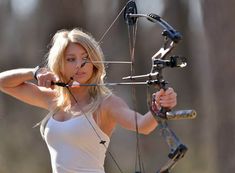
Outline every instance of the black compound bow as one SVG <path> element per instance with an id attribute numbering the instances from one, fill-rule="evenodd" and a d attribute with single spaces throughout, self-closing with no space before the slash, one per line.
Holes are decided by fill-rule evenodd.
<path id="1" fill-rule="evenodd" d="M 182 35 L 171 26 L 159 16 L 152 13 L 147 15 L 145 14 L 138 14 L 136 5 L 134 1 L 129 1 L 126 6 L 124 12 L 124 18 L 128 26 L 129 25 L 135 25 L 138 18 L 143 17 L 154 23 L 160 24 L 164 29 L 162 35 L 165 37 L 163 46 L 160 49 L 156 54 L 152 56 L 152 68 L 150 73 L 143 75 L 135 76 L 131 75 L 122 79 L 130 79 L 130 80 L 143 78 L 147 78 L 146 84 L 159 88 L 157 89 L 162 89 L 167 90 L 166 84 L 168 83 L 164 80 L 162 70 L 167 67 L 172 67 L 170 68 L 179 67 L 184 67 L 187 65 L 185 57 L 175 56 L 167 57 L 176 45 L 182 39 Z M 193 110 L 181 110 L 172 112 L 163 108 L 159 111 L 154 110 L 152 107 L 152 102 L 150 99 L 150 95 L 148 92 L 148 103 L 151 111 L 157 121 L 159 125 L 158 125 L 161 135 L 165 140 L 169 147 L 170 151 L 168 155 L 169 159 L 167 163 L 158 170 L 157 173 L 169 173 L 176 163 L 186 154 L 187 148 L 179 139 L 173 131 L 168 127 L 167 120 L 184 119 L 191 119 L 196 117 L 196 112 Z"/>
<path id="2" fill-rule="evenodd" d="M 116 85 L 145 85 L 152 86 L 158 89 L 167 89 L 166 85 L 167 81 L 164 80 L 162 70 L 168 67 L 172 68 L 177 67 L 184 67 L 187 65 L 185 57 L 175 56 L 168 56 L 173 49 L 176 45 L 182 39 L 182 35 L 177 31 L 158 15 L 152 13 L 150 14 L 138 14 L 136 4 L 134 0 L 130 0 L 118 15 L 115 20 L 101 38 L 99 42 L 100 43 L 121 13 L 124 11 L 124 19 L 128 27 L 129 35 L 129 40 L 132 36 L 133 39 L 130 43 L 131 64 L 133 66 L 134 56 L 134 51 L 135 39 L 137 27 L 137 22 L 139 17 L 145 18 L 151 22 L 159 24 L 164 28 L 162 35 L 165 39 L 164 38 L 164 43 L 157 53 L 152 56 L 152 68 L 149 74 L 135 76 L 132 69 L 131 71 L 131 75 L 126 77 L 121 78 L 124 80 L 130 80 L 130 82 L 113 83 L 95 84 L 76 84 L 79 86 L 94 86 L 107 85 L 111 86 Z M 161 168 L 157 170 L 157 173 L 169 173 L 171 170 L 180 159 L 184 157 L 185 154 L 188 149 L 179 139 L 173 131 L 168 127 L 167 120 L 192 119 L 196 117 L 196 112 L 193 110 L 183 110 L 171 111 L 164 108 L 157 112 L 152 106 L 153 98 L 148 91 L 148 100 L 149 108 L 158 123 L 158 127 L 161 135 L 166 142 L 168 146 L 170 151 L 168 155 L 169 160 Z M 70 83 L 66 83 L 56 82 L 58 83 L 51 83 L 57 85 L 64 87 L 69 87 L 72 85 Z M 135 173 L 141 173 L 143 168 L 140 161 L 141 159 L 139 155 L 139 171 L 136 170 Z M 130 62 L 119 62 L 106 61 L 102 62 L 92 62 L 95 63 L 130 63 Z M 147 79 L 143 82 L 132 81 L 137 79 Z M 138 126 L 136 126 L 137 136 L 137 144 L 138 142 Z M 114 160 L 120 171 L 123 172 L 120 168 L 116 161 Z M 132 27 L 132 33 L 130 31 Z M 110 156 L 114 159 L 112 155 Z"/>

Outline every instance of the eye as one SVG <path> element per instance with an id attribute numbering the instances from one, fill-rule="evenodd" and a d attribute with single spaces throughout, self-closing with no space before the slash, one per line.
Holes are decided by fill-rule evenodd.
<path id="1" fill-rule="evenodd" d="M 75 60 L 75 58 L 73 57 L 68 57 L 67 56 L 66 61 L 70 62 L 74 62 Z"/>
<path id="2" fill-rule="evenodd" d="M 84 56 L 86 57 L 82 57 L 82 59 L 81 68 L 85 66 L 86 64 L 90 62 L 90 58 L 89 60 L 88 56 Z"/>
<path id="3" fill-rule="evenodd" d="M 90 60 L 88 56 L 86 56 L 82 58 L 82 61 L 86 63 L 90 62 Z"/>

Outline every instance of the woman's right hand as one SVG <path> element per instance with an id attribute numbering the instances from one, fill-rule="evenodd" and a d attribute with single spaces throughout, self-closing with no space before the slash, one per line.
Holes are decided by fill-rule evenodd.
<path id="1" fill-rule="evenodd" d="M 49 88 L 54 89 L 55 85 L 54 87 L 53 82 L 57 82 L 59 80 L 57 76 L 53 73 L 47 69 L 46 68 L 37 73 L 38 74 L 34 77 L 36 77 L 38 82 L 38 86 Z"/>

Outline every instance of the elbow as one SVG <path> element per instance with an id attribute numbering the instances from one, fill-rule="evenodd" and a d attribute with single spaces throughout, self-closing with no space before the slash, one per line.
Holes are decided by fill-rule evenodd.
<path id="1" fill-rule="evenodd" d="M 146 135 L 148 135 L 155 130 L 155 129 L 158 125 L 158 124 L 155 119 L 150 121 L 147 121 L 146 123 L 146 119 L 143 119 L 138 122 L 139 130 L 140 133 Z"/>
<path id="2" fill-rule="evenodd" d="M 8 87 L 5 86 L 4 80 L 0 78 L 0 92 L 5 92 Z"/>
<path id="3" fill-rule="evenodd" d="M 0 76 L 0 91 L 2 91 L 2 93 L 5 89 L 6 88 L 4 84 L 4 80 L 3 79 L 2 80 Z"/>
<path id="4" fill-rule="evenodd" d="M 3 73 L 0 73 L 0 91 L 3 91 L 4 87 L 4 77 Z"/>
<path id="5" fill-rule="evenodd" d="M 140 128 L 140 133 L 144 135 L 148 135 L 156 128 L 142 128 L 141 130 Z"/>
<path id="6" fill-rule="evenodd" d="M 3 91 L 3 87 L 4 89 L 2 79 L 0 77 L 0 91 Z"/>
<path id="7" fill-rule="evenodd" d="M 148 135 L 152 132 L 150 131 L 145 131 L 140 134 L 147 135 Z"/>

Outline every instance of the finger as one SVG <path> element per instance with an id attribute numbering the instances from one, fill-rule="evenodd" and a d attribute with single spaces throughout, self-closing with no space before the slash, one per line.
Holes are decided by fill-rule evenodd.
<path id="1" fill-rule="evenodd" d="M 168 97 L 161 97 L 159 100 L 160 103 L 164 102 L 168 102 L 166 101 L 170 100 L 168 101 L 175 100 L 177 99 L 175 97 L 171 97 L 167 96 Z"/>
<path id="2" fill-rule="evenodd" d="M 45 87 L 50 88 L 51 86 L 51 80 L 46 80 L 45 85 Z"/>
<path id="3" fill-rule="evenodd" d="M 161 96 L 159 100 L 162 101 L 173 100 L 177 100 L 177 98 L 175 94 L 170 94 L 172 95 L 167 95 Z"/>
<path id="4" fill-rule="evenodd" d="M 37 76 L 38 80 L 38 85 L 44 87 L 46 87 L 47 83 L 47 80 L 49 80 L 47 75 L 43 74 L 40 74 Z"/>
<path id="5" fill-rule="evenodd" d="M 167 95 L 176 94 L 174 90 L 172 89 L 174 88 L 169 88 L 165 91 L 164 95 Z"/>
<path id="6" fill-rule="evenodd" d="M 160 100 L 159 102 L 161 106 L 168 104 L 176 103 L 177 102 L 176 99 L 170 99 L 166 100 Z"/>
<path id="7" fill-rule="evenodd" d="M 165 95 L 164 94 L 164 90 L 162 89 L 161 89 L 155 93 L 155 100 L 158 100 L 160 97 L 161 96 Z"/>
<path id="8" fill-rule="evenodd" d="M 160 103 L 161 107 L 174 108 L 172 107 L 176 106 L 177 102 L 175 99 L 170 99 L 172 100 L 166 100 L 160 101 Z"/>
<path id="9" fill-rule="evenodd" d="M 175 99 L 177 98 L 177 95 L 176 94 L 172 94 L 170 95 L 166 95 L 160 96 L 160 98 L 158 99 L 162 100 Z"/>
<path id="10" fill-rule="evenodd" d="M 38 75 L 37 78 L 38 80 L 38 84 L 39 86 L 43 86 L 43 82 L 44 83 L 41 75 Z"/>
<path id="11" fill-rule="evenodd" d="M 44 77 L 46 76 L 43 76 L 42 79 L 42 85 L 43 87 L 47 87 L 47 83 L 49 83 L 47 81 L 49 80 Z"/>
<path id="12" fill-rule="evenodd" d="M 165 91 L 162 97 L 169 97 L 167 96 L 172 97 L 177 97 L 177 94 L 173 91 L 175 90 L 169 90 Z"/>
<path id="13" fill-rule="evenodd" d="M 59 81 L 56 77 L 53 77 L 52 81 L 51 79 L 51 84 L 50 88 L 53 89 L 55 89 L 55 85 L 54 84 Z"/>
<path id="14" fill-rule="evenodd" d="M 174 92 L 174 89 L 170 87 L 166 89 L 165 92 Z"/>
<path id="15" fill-rule="evenodd" d="M 158 94 L 164 94 L 165 91 L 163 91 L 165 90 L 161 88 L 158 92 L 160 93 Z"/>

